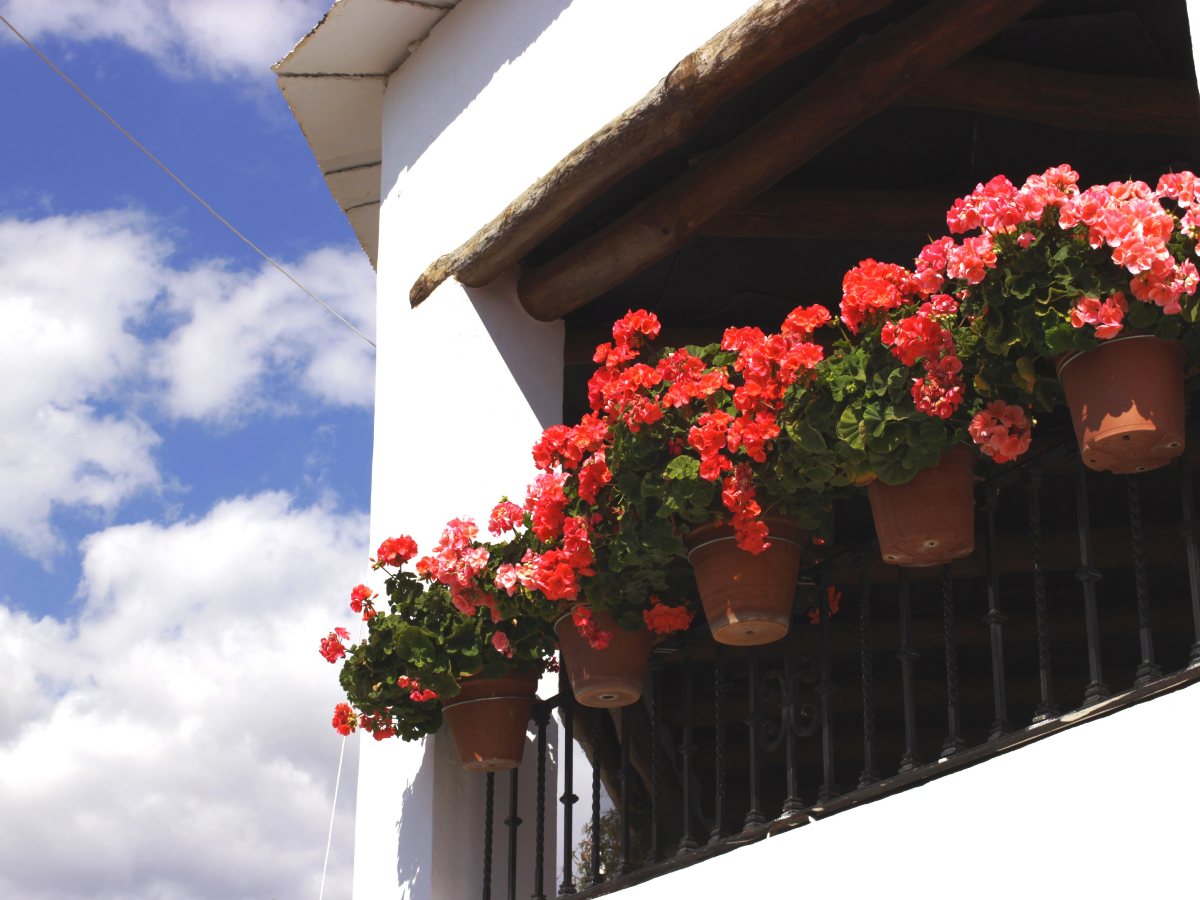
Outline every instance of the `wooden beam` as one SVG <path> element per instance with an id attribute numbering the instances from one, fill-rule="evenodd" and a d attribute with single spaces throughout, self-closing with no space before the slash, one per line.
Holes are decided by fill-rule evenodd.
<path id="1" fill-rule="evenodd" d="M 701 236 L 760 238 L 882 240 L 922 240 L 944 232 L 946 212 L 953 202 L 953 196 L 934 192 L 867 190 L 804 190 L 774 189 L 763 194 L 736 211 L 704 224 L 699 230 Z"/>
<path id="2" fill-rule="evenodd" d="M 739 208 L 866 119 L 897 101 L 915 85 L 941 70 L 1038 6 L 1041 0 L 939 0 L 845 51 L 827 71 L 747 132 L 617 220 L 539 268 L 526 273 L 517 286 L 522 304 L 534 319 L 556 320 L 673 252 L 697 234 L 706 222 Z"/>
<path id="3" fill-rule="evenodd" d="M 639 166 L 678 146 L 702 127 L 723 103 L 773 69 L 820 44 L 857 19 L 885 8 L 893 0 L 763 0 L 680 62 L 647 95 L 574 150 L 463 245 L 431 264 L 410 289 L 410 303 L 416 307 L 450 276 L 469 286 L 484 286 L 526 254 L 574 214 Z"/>
<path id="4" fill-rule="evenodd" d="M 1195 83 L 1189 80 L 1085 74 L 983 58 L 964 58 L 914 87 L 899 101 L 903 104 L 924 107 L 949 108 L 1042 123 L 1061 128 L 1122 133 L 1200 137 L 1200 96 Z"/>

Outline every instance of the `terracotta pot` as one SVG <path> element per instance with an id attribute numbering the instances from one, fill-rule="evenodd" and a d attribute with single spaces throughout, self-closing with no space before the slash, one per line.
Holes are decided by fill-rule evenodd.
<path id="1" fill-rule="evenodd" d="M 875 480 L 867 488 L 882 558 L 886 563 L 908 567 L 938 566 L 969 555 L 974 551 L 974 515 L 973 474 L 976 457 L 975 450 L 965 445 L 957 445 L 946 452 L 936 466 L 921 471 L 909 482 L 898 485 L 887 485 Z"/>
<path id="2" fill-rule="evenodd" d="M 593 621 L 601 628 L 612 633 L 612 640 L 604 650 L 593 649 L 579 633 L 570 615 L 560 618 L 555 625 L 563 662 L 576 700 L 584 706 L 596 708 L 613 708 L 633 704 L 640 698 L 646 677 L 652 642 L 651 633 L 643 627 L 637 631 L 629 631 L 620 627 L 608 613 L 593 612 Z"/>
<path id="3" fill-rule="evenodd" d="M 535 671 L 498 678 L 473 677 L 462 680 L 460 694 L 443 703 L 443 714 L 453 736 L 461 764 L 465 769 L 477 771 L 498 771 L 516 768 L 520 763 L 539 676 Z"/>
<path id="4" fill-rule="evenodd" d="M 806 534 L 793 523 L 779 519 L 766 519 L 770 546 L 760 554 L 752 554 L 737 547 L 731 525 L 705 525 L 692 531 L 687 540 L 689 559 L 693 567 L 702 604 L 715 640 L 728 645 L 749 646 L 776 642 L 787 634 L 804 547 Z"/>
<path id="5" fill-rule="evenodd" d="M 1058 361 L 1058 372 L 1065 391 L 1083 461 L 1091 469 L 1122 474 L 1141 472 L 1161 467 L 1183 453 L 1185 432 L 1184 353 L 1179 344 L 1149 336 L 1135 335 L 1114 339 L 1090 351 L 1067 354 Z"/>

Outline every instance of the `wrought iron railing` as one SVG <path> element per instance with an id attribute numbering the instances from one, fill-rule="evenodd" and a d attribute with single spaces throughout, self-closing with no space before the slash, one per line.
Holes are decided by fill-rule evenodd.
<path id="1" fill-rule="evenodd" d="M 579 707 L 564 680 L 559 694 L 535 707 L 537 768 L 534 860 L 518 860 L 517 772 L 509 773 L 506 898 L 516 898 L 518 868 L 532 863 L 533 898 L 602 895 L 942 775 L 1200 679 L 1200 541 L 1190 460 L 1139 476 L 1098 475 L 1083 468 L 1072 444 L 1062 444 L 980 485 L 975 556 L 933 571 L 885 567 L 868 539 L 814 566 L 802 575 L 796 614 L 788 639 L 759 649 L 715 646 L 701 621 L 685 636 L 656 648 L 641 704 L 609 712 Z M 572 751 L 560 755 L 559 835 L 546 835 L 547 728 L 556 712 L 565 749 L 581 743 L 591 763 L 586 857 L 576 859 L 577 775 Z M 484 815 L 483 898 L 492 897 L 492 846 L 495 840 L 494 775 L 488 774 Z M 545 853 L 562 853 L 557 885 L 545 884 Z M 845 598 L 836 614 L 824 600 L 828 585 L 840 586 Z M 862 509 L 849 534 L 870 534 Z M 615 812 L 602 817 L 605 793 Z"/>

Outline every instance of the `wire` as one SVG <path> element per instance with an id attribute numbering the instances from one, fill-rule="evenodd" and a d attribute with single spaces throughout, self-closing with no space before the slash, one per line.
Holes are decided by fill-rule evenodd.
<path id="1" fill-rule="evenodd" d="M 324 861 L 321 878 L 319 900 L 323 900 L 328 865 L 331 849 L 338 794 L 343 765 L 344 753 L 348 737 L 343 735 L 342 739 L 332 803 L 331 813 Z"/>
<path id="2" fill-rule="evenodd" d="M 371 346 L 376 347 L 375 341 L 368 337 L 348 320 L 311 291 L 282 266 L 255 244 L 209 204 L 92 98 L 73 80 L 28 39 L 6 18 L 0 13 L 0 20 L 10 31 L 136 147 L 205 209 L 264 260 L 286 277 L 298 288 Z"/>

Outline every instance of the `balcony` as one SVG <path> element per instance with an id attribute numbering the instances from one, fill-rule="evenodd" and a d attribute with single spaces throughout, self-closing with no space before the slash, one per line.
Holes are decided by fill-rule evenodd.
<path id="1" fill-rule="evenodd" d="M 510 806 L 497 812 L 495 775 L 488 775 L 483 817 L 482 897 L 517 897 L 517 882 L 532 884 L 533 897 L 606 895 L 962 770 L 1200 681 L 1200 556 L 1191 459 L 1133 478 L 1090 472 L 1080 464 L 1073 442 L 1058 428 L 1059 439 L 977 487 L 976 553 L 941 569 L 897 569 L 880 563 L 865 503 L 839 510 L 837 544 L 799 578 L 795 616 L 787 639 L 758 649 L 715 645 L 702 619 L 685 636 L 657 646 L 641 704 L 618 710 L 591 710 L 575 704 L 566 683 L 534 712 L 536 771 L 533 821 L 522 822 L 513 803 L 522 794 L 516 773 L 504 775 Z M 552 716 L 560 725 L 564 749 L 558 767 L 557 801 L 546 773 Z M 836 612 L 817 601 L 831 586 L 842 595 Z M 549 882 L 547 859 L 556 861 L 555 884 Z M 492 883 L 493 870 L 503 869 L 503 883 Z"/>

